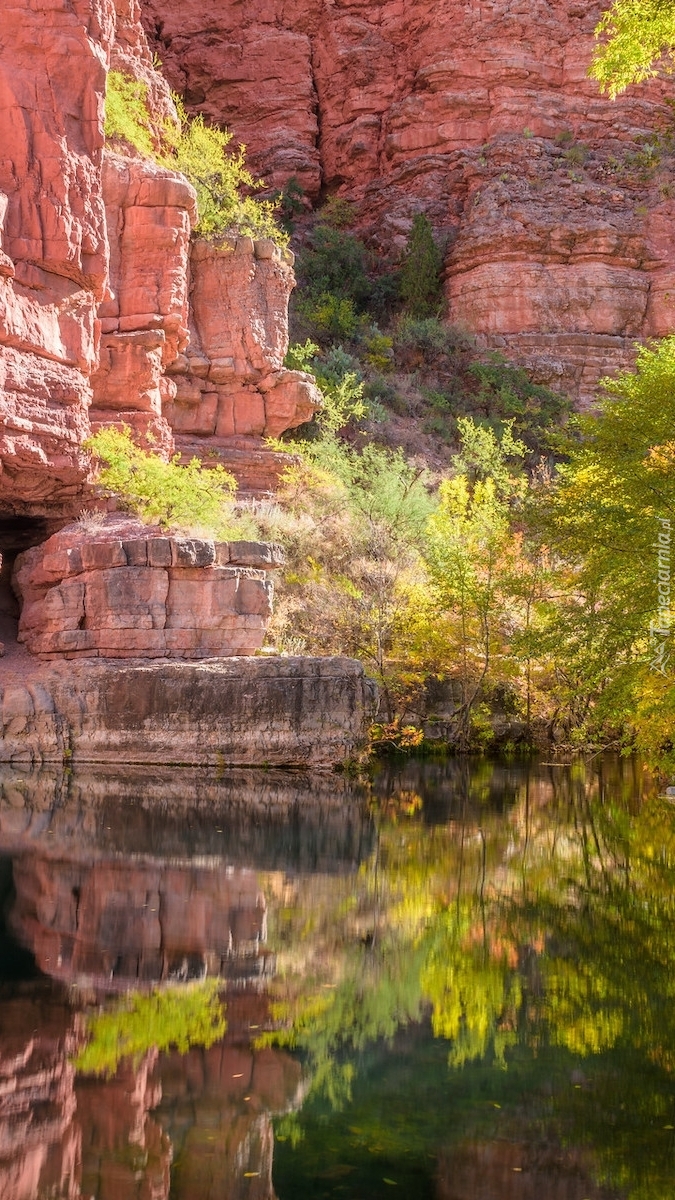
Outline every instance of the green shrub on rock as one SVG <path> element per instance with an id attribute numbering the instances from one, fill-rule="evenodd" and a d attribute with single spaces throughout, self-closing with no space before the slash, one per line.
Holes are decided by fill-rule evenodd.
<path id="1" fill-rule="evenodd" d="M 104 130 L 107 141 L 122 141 L 129 144 L 146 157 L 154 157 L 158 142 L 157 131 L 153 129 L 147 104 L 147 85 L 141 81 L 130 78 L 117 71 L 112 71 L 108 74 Z"/>
<path id="2" fill-rule="evenodd" d="M 176 456 L 168 464 L 155 454 L 144 451 L 134 443 L 129 427 L 118 428 L 111 426 L 102 429 L 86 443 L 86 447 L 100 462 L 98 482 L 105 491 L 118 497 L 125 507 L 145 522 L 197 532 L 211 533 L 224 539 L 256 534 L 249 519 L 240 517 L 235 513 L 234 500 L 237 485 L 234 477 L 219 465 L 206 469 L 195 457 L 184 467 Z"/>
<path id="3" fill-rule="evenodd" d="M 106 103 L 105 133 L 108 141 L 125 143 L 162 166 L 179 171 L 187 177 L 196 189 L 199 219 L 196 231 L 207 238 L 232 232 L 259 238 L 269 237 L 284 245 L 288 236 L 280 231 L 275 218 L 275 205 L 269 201 L 256 199 L 247 193 L 263 186 L 245 167 L 245 148 L 241 145 L 235 153 L 226 153 L 233 136 L 229 132 L 206 124 L 201 114 L 194 118 L 189 117 L 179 96 L 173 95 L 178 121 L 152 119 L 148 104 L 148 88 L 144 82 L 132 79 L 117 71 L 111 71 L 108 76 Z"/>

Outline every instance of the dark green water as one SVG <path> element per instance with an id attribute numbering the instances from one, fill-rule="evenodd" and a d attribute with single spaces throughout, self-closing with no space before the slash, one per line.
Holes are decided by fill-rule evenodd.
<path id="1" fill-rule="evenodd" d="M 217 1200 L 370 1200 L 399 1195 L 416 1200 L 667 1200 L 675 1196 L 675 811 L 636 762 L 606 759 L 571 765 L 411 761 L 380 767 L 370 788 L 331 777 L 297 777 L 279 772 L 77 774 L 0 774 L 0 882 L 4 919 L 0 938 L 0 1197 L 7 1200 Z M 108 1055 L 128 1027 L 130 1008 L 136 1012 L 131 1056 Z M 78 1068 L 77 1057 L 86 1045 L 107 1076 Z M 194 1016 L 197 1003 L 222 1021 L 215 1036 Z M 153 988 L 173 1005 L 152 1025 Z M 221 979 L 219 999 L 203 990 L 214 975 Z M 107 1036 L 91 1019 L 108 1013 Z"/>

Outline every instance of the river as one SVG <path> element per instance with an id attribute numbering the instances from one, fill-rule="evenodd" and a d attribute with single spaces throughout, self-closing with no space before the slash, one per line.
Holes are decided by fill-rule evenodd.
<path id="1" fill-rule="evenodd" d="M 589 762 L 409 760 L 379 765 L 368 784 L 336 776 L 260 771 L 0 769 L 0 1198 L 10 1200 L 381 1200 L 671 1200 L 675 1193 L 675 810 L 635 759 L 597 758 Z"/>

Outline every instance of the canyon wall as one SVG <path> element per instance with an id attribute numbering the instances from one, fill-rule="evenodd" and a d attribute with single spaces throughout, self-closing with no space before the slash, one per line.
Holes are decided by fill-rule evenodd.
<path id="1" fill-rule="evenodd" d="M 196 192 L 183 176 L 142 157 L 125 144 L 105 145 L 103 125 L 107 73 L 111 67 L 143 83 L 152 112 L 165 116 L 174 111 L 168 85 L 155 69 L 140 21 L 139 0 L 55 0 L 48 13 L 14 0 L 6 12 L 0 49 L 0 513 L 62 524 L 86 503 L 90 461 L 82 446 L 91 432 L 107 424 L 127 424 L 140 440 L 166 456 L 175 451 L 174 430 L 191 444 L 179 448 L 189 454 L 205 452 L 204 437 L 215 441 L 207 462 L 224 461 L 241 474 L 248 489 L 259 492 L 273 484 L 285 459 L 264 449 L 262 438 L 306 420 L 321 400 L 309 378 L 282 368 L 288 340 L 287 301 L 294 282 L 291 254 L 264 242 L 205 243 L 191 240 L 197 221 Z M 191 361 L 184 357 L 192 336 Z"/>
<path id="2" fill-rule="evenodd" d="M 675 314 L 675 252 L 670 234 L 674 213 L 672 114 L 666 87 L 654 80 L 612 103 L 586 75 L 594 47 L 593 31 L 604 5 L 570 0 L 419 0 L 414 5 L 395 0 L 215 0 L 207 12 L 192 0 L 143 0 L 143 23 L 172 86 L 184 94 L 189 107 L 227 125 L 247 145 L 251 166 L 273 186 L 282 187 L 294 174 L 312 200 L 336 191 L 358 204 L 358 223 L 382 254 L 401 251 L 415 211 L 423 210 L 447 242 L 446 287 L 450 320 L 476 334 L 482 342 L 529 366 L 537 378 L 587 401 L 598 377 L 632 361 L 634 339 L 669 333 Z"/>
<path id="3" fill-rule="evenodd" d="M 88 467 L 81 445 L 87 434 L 92 374 L 98 353 L 97 305 L 107 292 L 108 248 L 101 184 L 105 79 L 116 20 L 112 0 L 80 0 L 52 5 L 48 22 L 43 9 L 12 1 L 4 12 L 0 47 L 0 227 L 2 242 L 0 265 L 0 505 L 12 512 L 44 512 L 48 506 L 68 506 L 81 489 Z"/>

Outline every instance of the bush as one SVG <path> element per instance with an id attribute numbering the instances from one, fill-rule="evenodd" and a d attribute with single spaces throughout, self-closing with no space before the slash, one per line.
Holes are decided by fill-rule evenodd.
<path id="1" fill-rule="evenodd" d="M 362 382 L 363 376 L 358 359 L 344 350 L 342 346 L 338 345 L 332 347 L 321 360 L 315 364 L 316 373 L 324 380 L 334 383 L 339 383 L 348 375 L 354 376 L 358 382 Z"/>
<path id="2" fill-rule="evenodd" d="M 263 183 L 255 180 L 245 166 L 245 149 L 241 145 L 236 153 L 226 154 L 232 135 L 228 132 L 205 124 L 202 114 L 190 120 L 179 98 L 174 97 L 179 117 L 179 126 L 166 125 L 165 130 L 165 153 L 162 160 L 164 164 L 180 171 L 190 180 L 196 189 L 199 216 L 198 233 L 207 237 L 235 232 L 256 238 L 270 237 L 278 241 L 285 240 L 276 223 L 274 205 L 269 201 L 257 201 L 251 195 L 241 195 L 241 189 L 258 189 Z"/>
<path id="3" fill-rule="evenodd" d="M 363 337 L 363 343 L 365 354 L 365 362 L 372 368 L 384 374 L 394 368 L 393 339 L 383 333 L 374 325 Z"/>
<path id="4" fill-rule="evenodd" d="M 314 298 L 310 295 L 298 304 L 298 313 L 306 321 L 317 336 L 339 340 L 354 338 L 359 326 L 359 318 L 355 310 L 353 299 L 326 292 Z"/>
<path id="5" fill-rule="evenodd" d="M 110 141 L 121 140 L 128 143 L 146 157 L 154 157 L 159 141 L 158 131 L 153 129 L 147 104 L 147 84 L 130 78 L 117 71 L 110 71 L 107 80 L 104 132 L 106 139 Z"/>
<path id="6" fill-rule="evenodd" d="M 323 207 L 305 246 L 299 254 L 296 269 L 302 297 L 296 309 L 314 336 L 352 338 L 357 334 L 359 318 L 368 313 L 386 319 L 398 301 L 398 275 L 380 257 L 375 263 L 366 245 L 349 227 L 354 222 L 354 207 L 341 197 L 332 197 Z"/>
<path id="7" fill-rule="evenodd" d="M 442 322 L 436 317 L 418 318 L 406 315 L 398 323 L 394 332 L 394 345 L 396 358 L 401 366 L 418 365 L 423 362 L 427 365 L 436 362 L 445 364 L 450 360 L 461 361 L 473 347 L 469 337 L 452 326 Z"/>
<path id="8" fill-rule="evenodd" d="M 194 186 L 197 193 L 199 220 L 196 230 L 203 236 L 215 236 L 230 233 L 238 233 L 256 237 L 270 237 L 283 244 L 288 240 L 276 225 L 274 204 L 269 201 L 258 201 L 241 191 L 258 189 L 262 184 L 254 179 L 245 166 L 245 151 L 241 145 L 235 154 L 226 154 L 232 135 L 226 131 L 205 124 L 203 116 L 189 118 L 179 97 L 173 96 L 178 116 L 178 122 L 153 120 L 148 107 L 148 90 L 145 82 L 132 79 L 112 70 L 108 76 L 106 103 L 105 135 L 111 141 L 121 140 L 160 165 L 182 172 Z"/>
<path id="9" fill-rule="evenodd" d="M 313 371 L 324 401 L 323 407 L 308 424 L 288 434 L 289 438 L 318 435 L 320 431 L 333 434 L 346 427 L 350 422 L 360 420 L 368 413 L 368 406 L 364 400 L 364 385 L 357 361 L 340 347 L 334 347 L 323 361 L 319 357 L 319 347 L 308 339 L 304 344 L 289 347 L 284 364 L 292 369 L 309 370 Z"/>
<path id="10" fill-rule="evenodd" d="M 289 369 L 312 372 L 313 368 L 313 362 L 320 350 L 319 346 L 307 338 L 304 344 L 299 344 L 289 345 L 284 361 L 284 365 Z"/>
<path id="11" fill-rule="evenodd" d="M 438 314 L 443 302 L 441 276 L 443 256 L 434 239 L 432 226 L 427 217 L 418 212 L 414 217 L 400 278 L 400 294 L 409 312 L 415 317 L 422 318 Z"/>
<path id="12" fill-rule="evenodd" d="M 351 422 L 361 420 L 367 413 L 367 407 L 363 399 L 364 386 L 353 373 L 345 375 L 338 383 L 334 383 L 318 374 L 317 379 L 324 401 L 322 409 L 317 413 L 316 420 L 322 429 L 331 434 L 336 434 Z"/>
<path id="13" fill-rule="evenodd" d="M 399 416 L 406 417 L 411 415 L 411 407 L 408 401 L 398 393 L 394 385 L 382 375 L 376 374 L 364 385 L 364 398 L 373 406 L 383 404 Z"/>
<path id="14" fill-rule="evenodd" d="M 84 445 L 102 464 L 97 481 L 106 491 L 119 497 L 126 508 L 146 522 L 193 531 L 205 531 L 223 538 L 247 536 L 256 533 L 249 520 L 236 517 L 233 502 L 237 484 L 233 477 L 220 466 L 205 469 L 196 458 L 186 466 L 181 466 L 177 455 L 169 464 L 156 455 L 142 450 L 133 441 L 128 426 L 121 429 L 111 426 L 101 430 Z"/>
<path id="15" fill-rule="evenodd" d="M 572 407 L 568 398 L 532 382 L 524 369 L 510 365 L 496 353 L 486 362 L 477 362 L 468 367 L 468 375 L 479 384 L 477 392 L 466 397 L 463 411 L 472 413 L 478 418 L 482 417 L 500 433 L 506 422 L 512 422 L 514 434 L 523 440 L 529 449 L 539 452 L 547 448 L 546 431 L 569 415 Z"/>
<path id="16" fill-rule="evenodd" d="M 279 222 L 284 232 L 290 235 L 294 232 L 295 224 L 295 218 L 305 210 L 304 195 L 304 190 L 297 177 L 293 175 L 287 181 L 283 189 L 274 194 L 273 199 L 278 205 Z"/>
<path id="17" fill-rule="evenodd" d="M 334 298 L 350 301 L 355 310 L 362 311 L 369 299 L 371 288 L 367 273 L 367 251 L 364 243 L 353 234 L 320 222 L 314 229 L 308 246 L 299 257 L 298 271 L 305 289 L 314 297 L 330 294 Z"/>

